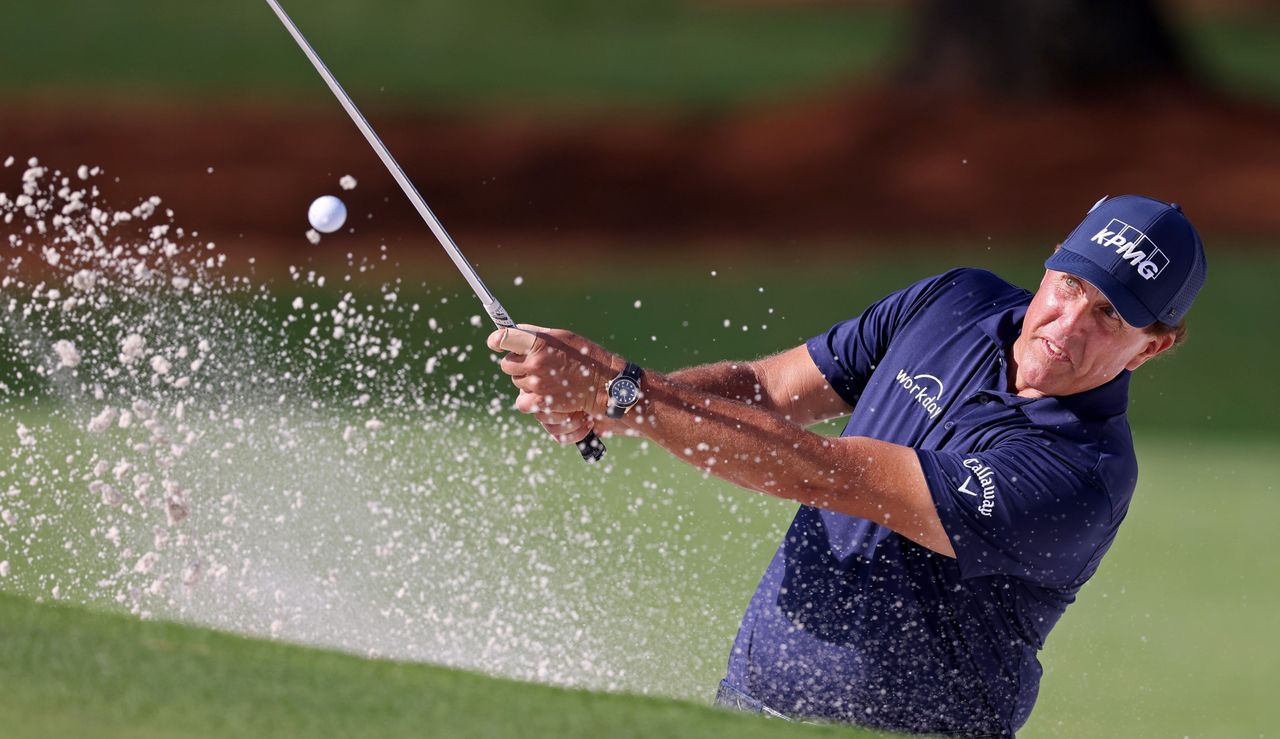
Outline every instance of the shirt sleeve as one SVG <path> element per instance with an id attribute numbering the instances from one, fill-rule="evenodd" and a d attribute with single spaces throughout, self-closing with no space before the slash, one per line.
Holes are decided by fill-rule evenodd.
<path id="1" fill-rule="evenodd" d="M 916 450 L 942 525 L 950 537 L 963 578 L 1000 574 L 1010 575 L 1047 587 L 1067 587 L 1073 585 L 1088 567 L 1098 549 L 1106 544 L 1113 529 L 1111 499 L 1090 474 L 1053 453 L 1048 443 L 1017 440 L 987 451 L 968 453 L 927 450 Z"/>
<path id="2" fill-rule="evenodd" d="M 857 317 L 838 323 L 826 332 L 810 339 L 807 343 L 808 353 L 834 390 L 851 406 L 855 406 L 873 371 L 885 354 L 894 336 L 940 287 L 949 283 L 961 270 L 954 270 L 945 274 L 925 279 L 907 288 L 891 294 L 873 304 Z"/>

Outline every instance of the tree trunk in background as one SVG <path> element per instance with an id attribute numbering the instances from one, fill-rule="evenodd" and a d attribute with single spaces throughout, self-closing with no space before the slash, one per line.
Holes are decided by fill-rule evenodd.
<path id="1" fill-rule="evenodd" d="M 1190 81 L 1189 70 L 1168 22 L 1156 0 L 917 0 L 907 57 L 901 70 L 903 82 L 936 90 L 983 91 L 1013 98 L 1085 94 L 1111 91 L 1138 82 L 1180 86 Z"/>

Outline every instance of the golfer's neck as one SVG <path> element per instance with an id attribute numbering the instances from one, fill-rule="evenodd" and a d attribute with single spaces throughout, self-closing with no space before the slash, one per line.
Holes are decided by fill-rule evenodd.
<path id="1" fill-rule="evenodd" d="M 1010 346 L 1006 354 L 1007 374 L 1007 392 L 1025 397 L 1036 398 L 1044 397 L 1044 393 L 1029 386 L 1025 378 L 1020 375 L 1020 364 L 1017 357 L 1027 350 L 1023 335 L 1019 335 L 1018 339 Z"/>

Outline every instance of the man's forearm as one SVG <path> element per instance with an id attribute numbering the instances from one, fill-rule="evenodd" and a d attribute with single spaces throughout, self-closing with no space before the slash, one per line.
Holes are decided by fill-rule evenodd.
<path id="1" fill-rule="evenodd" d="M 611 422 L 612 430 L 641 435 L 658 443 L 679 458 L 739 486 L 810 505 L 863 515 L 866 511 L 865 501 L 859 502 L 858 487 L 863 477 L 859 470 L 843 469 L 834 447 L 851 445 L 856 440 L 827 438 L 806 431 L 764 407 L 730 399 L 721 393 L 730 386 L 741 396 L 747 371 L 713 365 L 692 370 L 696 374 L 669 377 L 654 373 L 646 373 L 643 400 L 621 421 Z M 714 390 L 704 390 L 697 385 L 711 380 Z M 758 401 L 758 390 L 750 389 Z M 736 387 L 723 380 L 737 381 Z"/>
<path id="2" fill-rule="evenodd" d="M 645 373 L 642 401 L 621 420 L 607 420 L 600 429 L 639 435 L 656 442 L 678 458 L 738 486 L 810 506 L 866 519 L 886 526 L 939 553 L 954 557 L 954 552 L 936 513 L 915 449 L 865 437 L 825 437 L 805 430 L 781 415 L 758 405 L 748 405 L 683 385 L 657 373 Z"/>
<path id="3" fill-rule="evenodd" d="M 835 392 L 827 379 L 816 366 L 805 344 L 770 356 L 748 362 L 725 362 L 683 370 L 667 377 L 673 382 L 697 390 L 771 411 L 802 427 L 832 418 L 848 415 L 852 409 L 842 396 Z"/>
<path id="4" fill-rule="evenodd" d="M 754 365 L 749 362 L 726 361 L 678 370 L 666 376 L 671 382 L 718 397 L 737 401 L 752 405 L 762 403 L 762 386 Z"/>

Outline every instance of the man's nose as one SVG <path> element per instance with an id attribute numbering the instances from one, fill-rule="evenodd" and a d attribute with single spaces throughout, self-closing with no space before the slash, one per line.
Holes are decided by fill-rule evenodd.
<path id="1" fill-rule="evenodd" d="M 1088 302 L 1083 300 L 1073 300 L 1063 305 L 1061 314 L 1058 321 L 1065 333 L 1073 333 L 1087 314 L 1088 308 Z"/>

